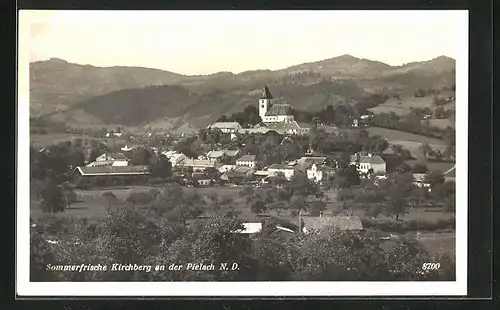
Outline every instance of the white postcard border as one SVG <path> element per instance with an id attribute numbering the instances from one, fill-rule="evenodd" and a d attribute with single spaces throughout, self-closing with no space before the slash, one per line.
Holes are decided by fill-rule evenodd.
<path id="1" fill-rule="evenodd" d="M 30 25 L 24 22 L 24 17 L 34 11 L 19 11 L 18 22 L 19 31 L 18 42 L 18 57 L 17 158 L 16 267 L 16 292 L 18 296 L 366 296 L 450 296 L 467 294 L 467 252 L 468 174 L 467 170 L 468 158 L 468 11 L 441 11 L 444 15 L 453 13 L 463 30 L 457 47 L 459 52 L 456 61 L 456 123 L 461 125 L 456 128 L 456 281 L 442 282 L 233 282 L 54 282 L 29 282 L 30 251 L 29 244 L 29 220 L 30 208 L 29 197 L 30 191 L 29 187 L 30 163 L 28 150 L 30 142 L 29 129 L 29 47 Z M 382 15 L 385 11 L 372 11 Z"/>

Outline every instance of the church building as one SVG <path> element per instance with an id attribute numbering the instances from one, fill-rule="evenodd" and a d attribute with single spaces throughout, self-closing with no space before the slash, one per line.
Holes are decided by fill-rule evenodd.
<path id="1" fill-rule="evenodd" d="M 281 103 L 273 103 L 273 97 L 267 85 L 263 87 L 261 96 L 259 100 L 259 115 L 264 123 L 289 123 L 294 121 L 294 117 L 292 114 L 292 109 L 289 104 Z"/>

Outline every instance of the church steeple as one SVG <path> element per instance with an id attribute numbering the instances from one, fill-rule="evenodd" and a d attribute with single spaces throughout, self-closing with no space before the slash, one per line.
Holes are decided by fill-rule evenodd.
<path id="1" fill-rule="evenodd" d="M 272 95 L 267 85 L 263 85 L 265 86 L 263 87 L 260 99 L 273 99 Z"/>
<path id="2" fill-rule="evenodd" d="M 264 117 L 268 110 L 271 106 L 271 101 L 273 98 L 271 93 L 267 85 L 264 85 L 262 91 L 259 101 L 259 115 L 261 118 L 263 122 L 265 117 Z"/>

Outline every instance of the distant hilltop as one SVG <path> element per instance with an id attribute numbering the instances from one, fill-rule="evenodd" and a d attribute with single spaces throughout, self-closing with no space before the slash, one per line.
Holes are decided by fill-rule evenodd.
<path id="1" fill-rule="evenodd" d="M 109 124 L 128 126 L 142 126 L 147 125 L 170 129 L 179 127 L 204 128 L 221 115 L 242 111 L 247 105 L 255 105 L 263 85 L 269 85 L 275 97 L 298 109 L 306 111 L 319 111 L 327 105 L 337 105 L 354 101 L 373 93 L 412 95 L 418 89 L 436 88 L 455 84 L 455 60 L 444 55 L 427 61 L 414 62 L 399 66 L 391 66 L 381 62 L 358 58 L 350 55 L 344 55 L 337 57 L 293 66 L 278 70 L 253 70 L 240 73 L 222 72 L 209 75 L 189 76 L 158 69 L 120 66 L 108 67 L 74 64 L 58 58 L 30 63 L 30 110 L 33 115 L 48 115 L 52 118 L 80 126 L 103 126 Z"/>

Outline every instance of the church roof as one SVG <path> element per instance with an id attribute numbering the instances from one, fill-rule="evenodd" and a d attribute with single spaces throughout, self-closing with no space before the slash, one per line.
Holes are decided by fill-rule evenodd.
<path id="1" fill-rule="evenodd" d="M 289 115 L 292 115 L 292 109 L 290 105 L 288 104 L 273 104 L 270 108 L 266 113 L 265 115 L 268 116 Z"/>
<path id="2" fill-rule="evenodd" d="M 267 85 L 265 85 L 262 90 L 261 98 L 259 99 L 273 99 L 272 95 Z"/>

